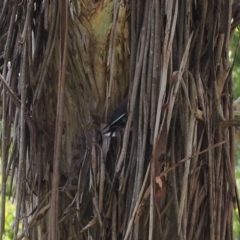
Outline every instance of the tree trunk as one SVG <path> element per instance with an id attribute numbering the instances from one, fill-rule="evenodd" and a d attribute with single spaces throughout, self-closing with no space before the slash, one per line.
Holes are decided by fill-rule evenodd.
<path id="1" fill-rule="evenodd" d="M 209 2 L 204 0 L 196 1 L 108 1 L 30 1 L 7 1 L 1 6 L 0 33 L 2 100 L 2 197 L 4 200 L 7 178 L 10 182 L 17 207 L 14 228 L 15 239 L 85 239 L 208 239 L 212 240 L 233 239 L 232 226 L 232 215 L 233 207 L 239 208 L 235 177 L 234 122 L 232 91 L 231 65 L 228 58 L 228 50 L 232 32 L 239 20 L 238 1 L 232 5 L 230 0 Z M 125 128 L 117 131 L 117 138 L 109 138 L 102 134 L 103 123 L 107 122 L 126 95 L 128 96 L 128 116 Z M 5 204 L 2 200 L 0 234 L 3 235 Z M 18 230 L 21 219 L 22 229 Z"/>

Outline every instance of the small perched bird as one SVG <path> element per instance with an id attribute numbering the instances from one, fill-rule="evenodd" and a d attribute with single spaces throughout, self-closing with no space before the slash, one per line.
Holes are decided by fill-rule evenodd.
<path id="1" fill-rule="evenodd" d="M 103 130 L 103 134 L 106 136 L 108 136 L 112 137 L 116 136 L 116 130 L 120 128 L 125 126 L 126 125 L 127 111 L 127 107 L 128 99 L 126 96 L 124 99 L 118 107 L 114 112 L 109 122 Z"/>

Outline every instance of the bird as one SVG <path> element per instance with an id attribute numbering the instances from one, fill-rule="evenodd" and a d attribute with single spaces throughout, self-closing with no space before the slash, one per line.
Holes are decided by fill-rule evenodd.
<path id="1" fill-rule="evenodd" d="M 108 123 L 104 128 L 103 131 L 103 135 L 113 137 L 117 136 L 116 135 L 116 130 L 125 126 L 126 125 L 127 113 L 127 107 L 128 99 L 126 96 L 114 112 Z"/>

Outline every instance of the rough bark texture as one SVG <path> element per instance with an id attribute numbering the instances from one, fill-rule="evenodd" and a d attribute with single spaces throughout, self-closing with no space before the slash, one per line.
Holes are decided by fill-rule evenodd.
<path id="1" fill-rule="evenodd" d="M 62 0 L 60 6 L 58 1 L 6 1 L 0 7 L 0 33 L 2 108 L 2 199 L 4 199 L 7 178 L 11 182 L 12 192 L 17 204 L 17 210 L 14 228 L 15 239 L 27 238 L 32 239 L 172 239 L 208 239 L 213 240 L 232 239 L 232 207 L 239 207 L 234 172 L 235 163 L 234 140 L 231 67 L 228 58 L 228 49 L 233 29 L 239 22 L 238 1 L 232 5 L 231 0 L 209 1 L 161 1 L 157 0 L 139 1 L 72 1 Z M 107 121 L 115 109 L 126 95 L 128 95 L 128 119 L 125 129 L 118 132 L 117 137 L 110 139 L 101 135 L 102 123 Z M 4 217 L 1 213 L 0 234 L 3 234 Z M 4 213 L 4 200 L 0 209 Z M 65 10 L 68 3 L 68 20 Z M 22 229 L 18 230 L 21 219 Z"/>

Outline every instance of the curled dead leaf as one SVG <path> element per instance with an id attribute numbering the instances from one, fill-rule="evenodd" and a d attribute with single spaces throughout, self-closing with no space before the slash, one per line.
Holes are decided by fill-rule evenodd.
<path id="1" fill-rule="evenodd" d="M 156 182 L 161 189 L 162 189 L 163 183 L 163 182 L 160 176 L 156 176 L 155 179 Z"/>
<path id="2" fill-rule="evenodd" d="M 195 116 L 197 120 L 205 121 L 204 120 L 204 118 L 203 111 L 202 111 L 198 109 L 197 110 L 195 113 Z"/>
<path id="3" fill-rule="evenodd" d="M 163 188 L 164 180 L 165 182 L 164 176 L 157 176 L 155 177 L 155 181 L 158 185 L 159 187 L 159 190 L 158 188 L 155 194 L 155 198 L 158 199 L 163 195 Z"/>

